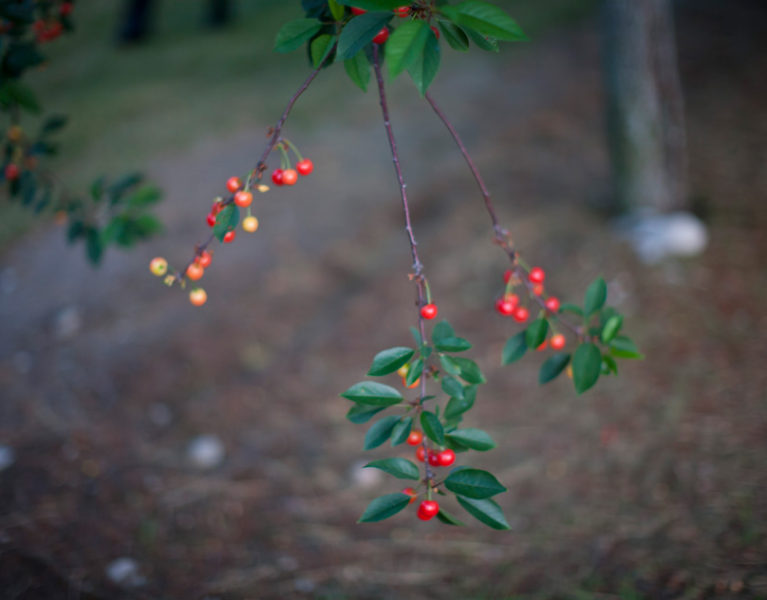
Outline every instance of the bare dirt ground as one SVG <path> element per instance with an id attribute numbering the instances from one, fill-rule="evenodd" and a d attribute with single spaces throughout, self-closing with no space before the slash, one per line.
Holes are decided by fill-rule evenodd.
<path id="1" fill-rule="evenodd" d="M 362 377 L 377 349 L 410 342 L 413 290 L 406 277 L 409 258 L 393 176 L 373 93 L 361 98 L 342 116 L 290 132 L 320 167 L 309 182 L 259 198 L 260 232 L 218 251 L 205 281 L 211 300 L 200 311 L 150 277 L 145 264 L 158 253 L 180 263 L 201 232 L 201 217 L 221 180 L 261 148 L 251 135 L 205 142 L 156 164 L 152 173 L 170 195 L 162 209 L 169 235 L 145 249 L 109 257 L 102 270 L 92 271 L 57 231 L 37 231 L 3 255 L 0 294 L 0 440 L 16 450 L 15 464 L 0 473 L 0 598 L 267 598 L 767 598 L 767 370 L 767 239 L 767 52 L 763 9 L 743 1 L 713 20 L 704 5 L 683 9 L 680 45 L 689 112 L 693 187 L 710 226 L 711 244 L 702 258 L 645 267 L 614 237 L 594 207 L 608 194 L 596 20 L 482 67 L 459 60 L 441 75 L 434 91 L 467 139 L 523 254 L 547 268 L 554 292 L 577 299 L 593 276 L 603 274 L 648 360 L 625 365 L 622 375 L 577 398 L 564 378 L 542 389 L 535 382 L 539 356 L 500 368 L 500 347 L 516 329 L 490 310 L 505 266 L 471 181 L 440 125 L 404 83 L 393 88 L 394 115 L 415 205 L 415 228 L 441 313 L 476 345 L 472 353 L 489 377 L 469 424 L 485 428 L 499 441 L 499 449 L 471 460 L 494 471 L 511 490 L 499 499 L 513 527 L 510 533 L 417 522 L 409 511 L 381 524 L 361 526 L 354 523 L 371 497 L 400 489 L 395 480 L 360 477 L 359 461 L 391 454 L 391 449 L 362 454 L 363 429 L 344 420 L 348 404 L 337 394 Z M 188 462 L 186 445 L 200 433 L 222 438 L 227 456 L 220 467 L 202 472 Z M 104 571 L 118 557 L 135 558 L 145 583 L 135 588 L 115 588 Z M 333 98 L 321 80 L 305 101 Z"/>

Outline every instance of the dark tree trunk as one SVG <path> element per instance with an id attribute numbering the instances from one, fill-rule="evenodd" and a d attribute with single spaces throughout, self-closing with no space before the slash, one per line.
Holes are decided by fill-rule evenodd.
<path id="1" fill-rule="evenodd" d="M 232 19 L 232 2 L 229 0 L 210 0 L 208 12 L 208 24 L 213 27 L 220 27 L 225 25 Z"/>
<path id="2" fill-rule="evenodd" d="M 151 13 L 154 2 L 151 0 L 129 0 L 126 4 L 124 20 L 119 35 L 120 41 L 126 43 L 131 43 L 140 41 L 146 38 L 148 34 L 151 20 Z"/>
<path id="3" fill-rule="evenodd" d="M 679 77 L 671 0 L 605 0 L 604 10 L 607 102 L 608 106 L 608 127 L 615 188 L 613 206 L 621 212 L 647 209 L 663 212 L 684 208 L 687 204 L 687 156 L 683 99 Z"/>

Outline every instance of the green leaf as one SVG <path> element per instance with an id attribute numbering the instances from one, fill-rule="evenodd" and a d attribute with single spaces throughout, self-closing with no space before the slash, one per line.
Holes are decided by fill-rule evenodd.
<path id="1" fill-rule="evenodd" d="M 618 335 L 610 342 L 610 353 L 617 358 L 632 359 L 644 359 L 644 355 L 639 350 L 633 341 L 628 336 Z"/>
<path id="2" fill-rule="evenodd" d="M 367 375 L 370 376 L 383 376 L 394 372 L 407 363 L 414 354 L 414 350 L 406 347 L 394 347 L 380 352 L 375 356 L 371 367 Z"/>
<path id="3" fill-rule="evenodd" d="M 486 382 L 485 378 L 476 362 L 470 359 L 459 357 L 444 357 L 458 369 L 458 375 L 468 383 L 471 384 L 481 384 Z"/>
<path id="4" fill-rule="evenodd" d="M 440 510 L 437 515 L 437 518 L 443 523 L 454 526 L 466 526 L 462 522 L 449 513 L 444 510 L 440 508 Z"/>
<path id="5" fill-rule="evenodd" d="M 40 134 L 42 136 L 54 133 L 64 128 L 68 121 L 68 117 L 64 115 L 51 115 L 45 119 L 41 127 Z"/>
<path id="6" fill-rule="evenodd" d="M 133 172 L 122 176 L 106 188 L 106 192 L 112 200 L 112 203 L 121 198 L 127 191 L 141 183 L 143 176 L 139 173 Z M 105 181 L 103 177 L 92 184 L 100 186 L 97 191 L 95 198 L 99 197 L 104 191 Z"/>
<path id="7" fill-rule="evenodd" d="M 601 341 L 606 344 L 610 343 L 620 330 L 623 322 L 623 316 L 617 314 L 610 317 L 605 324 L 601 332 Z"/>
<path id="8" fill-rule="evenodd" d="M 439 28 L 448 44 L 455 50 L 462 51 L 467 51 L 469 48 L 469 40 L 465 32 L 455 25 L 447 21 L 439 21 L 438 24 Z"/>
<path id="9" fill-rule="evenodd" d="M 604 370 L 606 368 L 607 374 L 611 373 L 617 375 L 618 373 L 618 367 L 616 362 L 611 356 L 607 354 L 603 354 L 602 357 Z"/>
<path id="10" fill-rule="evenodd" d="M 458 352 L 462 352 L 471 349 L 472 345 L 465 338 L 454 337 L 449 337 L 441 338 L 435 342 L 435 348 L 440 352 L 449 352 L 453 353 Z"/>
<path id="11" fill-rule="evenodd" d="M 311 40 L 310 51 L 313 67 L 317 68 L 324 63 L 328 55 L 332 51 L 333 45 L 334 37 L 328 34 L 322 34 Z"/>
<path id="12" fill-rule="evenodd" d="M 410 503 L 411 496 L 401 493 L 394 493 L 385 495 L 374 499 L 368 506 L 358 521 L 358 523 L 375 522 L 382 521 L 394 515 L 402 510 Z"/>
<path id="13" fill-rule="evenodd" d="M 344 5 L 351 6 L 368 10 L 378 10 L 383 11 L 388 10 L 390 11 L 401 6 L 406 3 L 399 0 L 340 0 L 340 3 Z"/>
<path id="14" fill-rule="evenodd" d="M 390 386 L 376 382 L 359 382 L 348 389 L 340 396 L 357 403 L 366 405 L 387 407 L 402 402 L 403 398 L 399 392 Z"/>
<path id="15" fill-rule="evenodd" d="M 234 230 L 239 222 L 240 212 L 238 207 L 233 204 L 229 204 L 218 213 L 213 231 L 215 237 L 222 243 L 223 238 L 228 231 Z"/>
<path id="16" fill-rule="evenodd" d="M 328 0 L 328 5 L 332 16 L 336 21 L 340 21 L 344 18 L 345 14 L 345 10 L 343 5 L 336 0 Z"/>
<path id="17" fill-rule="evenodd" d="M 549 329 L 549 324 L 547 319 L 543 318 L 539 318 L 532 322 L 528 327 L 526 331 L 526 344 L 528 348 L 535 349 L 539 347 L 545 340 Z"/>
<path id="18" fill-rule="evenodd" d="M 474 499 L 481 499 L 488 498 L 506 491 L 506 488 L 498 482 L 494 475 L 484 470 L 469 468 L 451 472 L 444 482 L 446 488 L 455 494 Z"/>
<path id="19" fill-rule="evenodd" d="M 426 436 L 440 446 L 444 446 L 445 442 L 444 429 L 437 416 L 433 413 L 429 411 L 423 411 L 421 414 L 420 420 L 423 431 Z"/>
<path id="20" fill-rule="evenodd" d="M 353 57 L 344 61 L 344 67 L 346 72 L 349 77 L 362 91 L 366 92 L 371 76 L 370 64 L 369 60 L 364 52 L 359 52 Z"/>
<path id="21" fill-rule="evenodd" d="M 441 377 L 441 388 L 448 396 L 463 399 L 464 397 L 464 386 L 455 378 L 449 375 Z"/>
<path id="22" fill-rule="evenodd" d="M 409 416 L 402 418 L 393 428 L 391 436 L 391 446 L 393 447 L 405 442 L 407 439 L 411 431 L 413 419 Z"/>
<path id="23" fill-rule="evenodd" d="M 369 450 L 375 448 L 381 445 L 390 438 L 394 427 L 400 420 L 400 416 L 392 415 L 383 418 L 372 425 L 366 434 L 363 450 Z"/>
<path id="24" fill-rule="evenodd" d="M 493 499 L 487 499 L 479 500 L 457 496 L 456 498 L 463 508 L 472 516 L 484 524 L 496 530 L 509 530 L 510 527 L 499 505 Z"/>
<path id="25" fill-rule="evenodd" d="M 152 186 L 144 186 L 129 196 L 126 202 L 129 207 L 134 208 L 145 208 L 154 204 L 160 201 L 162 197 L 162 193 L 160 189 Z"/>
<path id="26" fill-rule="evenodd" d="M 408 388 L 414 384 L 418 380 L 422 374 L 424 365 L 423 361 L 419 358 L 412 362 L 409 368 L 405 383 Z"/>
<path id="27" fill-rule="evenodd" d="M 517 23 L 503 10 L 497 6 L 480 0 L 468 0 L 454 6 L 442 6 L 441 11 L 457 25 L 469 27 L 484 35 L 503 41 L 521 41 L 527 38 Z"/>
<path id="28" fill-rule="evenodd" d="M 411 326 L 410 329 L 411 334 L 413 337 L 415 341 L 416 346 L 420 347 L 422 345 L 423 341 L 421 338 L 420 332 L 414 327 Z"/>
<path id="29" fill-rule="evenodd" d="M 597 381 L 600 375 L 602 360 L 601 352 L 595 344 L 589 343 L 583 343 L 577 349 L 572 360 L 573 376 L 576 391 L 580 394 L 592 387 Z"/>
<path id="30" fill-rule="evenodd" d="M 431 32 L 428 24 L 421 20 L 411 20 L 402 24 L 392 33 L 385 46 L 385 54 L 389 75 L 393 78 L 405 70 L 419 58 L 423 55 L 427 41 Z"/>
<path id="31" fill-rule="evenodd" d="M 502 354 L 502 365 L 508 365 L 521 359 L 525 354 L 528 348 L 526 340 L 526 331 L 522 331 L 509 339 L 505 345 Z"/>
<path id="32" fill-rule="evenodd" d="M 441 321 L 433 327 L 432 334 L 431 334 L 433 343 L 436 345 L 443 340 L 457 337 L 453 328 L 448 321 Z"/>
<path id="33" fill-rule="evenodd" d="M 417 480 L 421 479 L 418 467 L 412 461 L 402 458 L 389 458 L 387 459 L 376 460 L 366 464 L 364 468 L 377 468 L 399 479 Z"/>
<path id="34" fill-rule="evenodd" d="M 40 113 L 41 107 L 34 92 L 28 87 L 17 81 L 8 80 L 2 83 L 0 87 L 0 105 L 5 108 L 11 108 L 17 105 L 22 108 L 33 113 Z"/>
<path id="35" fill-rule="evenodd" d="M 486 36 L 469 27 L 463 26 L 462 28 L 471 40 L 476 45 L 481 49 L 486 51 L 499 52 L 500 50 L 498 41 L 491 37 Z"/>
<path id="36" fill-rule="evenodd" d="M 558 353 L 548 358 L 542 365 L 539 372 L 539 383 L 544 384 L 550 382 L 561 374 L 570 362 L 571 355 L 568 353 Z"/>
<path id="37" fill-rule="evenodd" d="M 393 13 L 389 12 L 369 12 L 352 18 L 343 29 L 339 38 L 337 54 L 345 59 L 350 59 L 369 43 L 393 17 Z"/>
<path id="38" fill-rule="evenodd" d="M 460 369 L 451 359 L 451 357 L 443 355 L 439 357 L 441 366 L 446 373 L 457 376 L 460 374 Z"/>
<path id="39" fill-rule="evenodd" d="M 371 406 L 359 404 L 354 404 L 349 410 L 346 415 L 346 418 L 354 424 L 362 424 L 367 422 L 374 416 L 386 408 L 386 406 Z"/>
<path id="40" fill-rule="evenodd" d="M 473 407 L 476 398 L 477 386 L 472 385 L 464 388 L 464 397 L 462 398 L 451 397 L 445 408 L 444 415 L 445 419 L 453 420 L 459 417 Z"/>
<path id="41" fill-rule="evenodd" d="M 407 67 L 408 72 L 422 97 L 424 96 L 428 88 L 438 72 L 441 59 L 441 52 L 439 43 L 433 31 L 429 27 L 428 29 L 426 42 L 421 52 L 417 54 L 415 60 L 411 62 Z"/>
<path id="42" fill-rule="evenodd" d="M 496 444 L 489 434 L 482 430 L 474 428 L 466 428 L 451 432 L 446 434 L 449 439 L 455 441 L 468 448 L 479 451 L 487 451 L 496 447 Z"/>
<path id="43" fill-rule="evenodd" d="M 588 287 L 585 295 L 584 306 L 584 312 L 586 317 L 589 317 L 598 311 L 604 306 L 607 296 L 607 287 L 605 281 L 602 277 L 599 277 Z"/>
<path id="44" fill-rule="evenodd" d="M 311 39 L 322 27 L 322 23 L 315 19 L 298 19 L 287 23 L 281 28 L 277 35 L 274 48 L 275 52 L 286 53 L 295 50 Z"/>
<path id="45" fill-rule="evenodd" d="M 86 254 L 90 262 L 95 265 L 99 264 L 103 255 L 104 245 L 98 229 L 89 226 L 86 231 Z"/>
<path id="46" fill-rule="evenodd" d="M 583 317 L 584 315 L 583 309 L 576 305 L 571 303 L 564 303 L 560 305 L 559 313 L 566 313 L 568 312 Z"/>

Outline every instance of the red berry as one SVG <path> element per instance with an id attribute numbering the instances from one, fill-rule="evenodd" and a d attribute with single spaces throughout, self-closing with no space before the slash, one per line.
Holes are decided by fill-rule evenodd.
<path id="1" fill-rule="evenodd" d="M 230 243 L 234 240 L 236 236 L 236 232 L 232 230 L 231 231 L 227 231 L 223 237 L 223 242 L 226 243 Z"/>
<path id="2" fill-rule="evenodd" d="M 440 461 L 439 454 L 434 452 L 429 452 L 428 459 L 428 463 L 432 466 L 436 467 L 440 466 Z"/>
<path id="3" fill-rule="evenodd" d="M 439 39 L 440 37 L 440 33 L 436 26 L 431 26 L 431 30 L 432 30 L 436 38 Z"/>
<path id="4" fill-rule="evenodd" d="M 410 10 L 411 12 L 410 6 L 401 6 L 399 7 L 394 9 L 394 11 L 395 15 L 401 18 L 405 18 L 410 15 Z"/>
<path id="5" fill-rule="evenodd" d="M 18 178 L 20 174 L 20 169 L 15 163 L 11 163 L 6 166 L 5 171 L 5 178 L 10 181 L 14 180 Z"/>
<path id="6" fill-rule="evenodd" d="M 380 45 L 384 43 L 388 40 L 389 36 L 389 31 L 387 27 L 383 27 L 376 35 L 373 39 L 373 43 Z"/>
<path id="7" fill-rule="evenodd" d="M 60 14 L 63 16 L 67 16 L 71 14 L 73 10 L 73 4 L 70 2 L 65 2 L 61 4 L 60 9 Z"/>
<path id="8" fill-rule="evenodd" d="M 197 264 L 204 268 L 208 268 L 212 261 L 212 255 L 208 251 L 204 250 L 197 256 L 195 260 L 196 260 Z"/>
<path id="9" fill-rule="evenodd" d="M 541 296 L 544 292 L 544 286 L 541 284 L 534 284 L 532 288 L 532 293 L 537 296 Z"/>
<path id="10" fill-rule="evenodd" d="M 190 291 L 189 296 L 190 302 L 195 306 L 202 306 L 207 300 L 207 295 L 204 289 L 200 288 L 195 288 Z"/>
<path id="11" fill-rule="evenodd" d="M 544 282 L 545 278 L 545 273 L 543 269 L 539 267 L 535 267 L 530 270 L 528 276 L 529 280 L 533 283 L 540 284 Z"/>
<path id="12" fill-rule="evenodd" d="M 503 279 L 504 279 L 504 283 L 509 283 L 513 275 L 513 271 L 509 269 L 505 271 Z"/>
<path id="13" fill-rule="evenodd" d="M 558 298 L 552 296 L 545 301 L 545 305 L 546 309 L 552 313 L 558 313 L 560 306 L 560 302 Z"/>
<path id="14" fill-rule="evenodd" d="M 417 446 L 422 443 L 423 437 L 423 433 L 418 430 L 412 430 L 409 435 L 407 439 L 407 443 L 412 446 Z"/>
<path id="15" fill-rule="evenodd" d="M 296 169 L 298 173 L 304 176 L 311 174 L 314 168 L 313 162 L 309 159 L 305 158 L 296 164 Z"/>
<path id="16" fill-rule="evenodd" d="M 402 493 L 407 495 L 410 496 L 409 504 L 413 503 L 417 497 L 417 492 L 411 487 L 407 487 L 402 490 Z"/>
<path id="17" fill-rule="evenodd" d="M 281 169 L 275 169 L 272 174 L 271 178 L 274 184 L 279 186 L 283 185 L 283 170 Z"/>
<path id="18" fill-rule="evenodd" d="M 423 318 L 429 320 L 434 319 L 438 313 L 438 309 L 436 305 L 432 303 L 422 306 L 420 313 Z"/>
<path id="19" fill-rule="evenodd" d="M 234 198 L 234 202 L 238 207 L 245 208 L 249 206 L 252 202 L 253 197 L 250 192 L 241 190 L 235 193 Z"/>
<path id="20" fill-rule="evenodd" d="M 285 169 L 282 174 L 282 183 L 289 186 L 293 185 L 297 182 L 298 176 L 296 170 L 292 169 Z"/>
<path id="21" fill-rule="evenodd" d="M 439 504 L 435 501 L 429 500 L 425 500 L 421 502 L 417 511 L 417 515 L 419 519 L 426 521 L 430 520 L 434 517 L 439 513 Z"/>
<path id="22" fill-rule="evenodd" d="M 446 449 L 438 454 L 439 465 L 444 467 L 449 466 L 453 464 L 455 460 L 455 452 L 451 449 Z"/>
<path id="23" fill-rule="evenodd" d="M 227 181 L 226 186 L 229 192 L 234 193 L 238 191 L 238 190 L 242 188 L 242 184 L 241 180 L 237 177 L 230 177 Z"/>
<path id="24" fill-rule="evenodd" d="M 425 451 L 423 446 L 419 446 L 416 451 L 416 459 L 420 462 L 424 462 L 425 456 Z"/>
<path id="25" fill-rule="evenodd" d="M 516 322 L 522 323 L 526 321 L 529 317 L 529 312 L 527 308 L 523 306 L 519 306 L 514 310 L 513 317 Z"/>
<path id="26" fill-rule="evenodd" d="M 186 277 L 192 281 L 196 281 L 200 279 L 204 274 L 204 268 L 195 262 L 190 265 L 189 266 L 186 271 Z"/>
<path id="27" fill-rule="evenodd" d="M 545 339 L 536 349 L 537 351 L 541 351 L 545 350 L 548 344 L 548 340 Z"/>
<path id="28" fill-rule="evenodd" d="M 560 350 L 564 348 L 566 344 L 566 337 L 562 334 L 556 334 L 551 337 L 550 344 L 553 350 Z"/>
<path id="29" fill-rule="evenodd" d="M 208 214 L 206 219 L 207 223 L 210 227 L 214 227 L 216 224 L 216 215 L 212 212 Z"/>
<path id="30" fill-rule="evenodd" d="M 517 305 L 512 302 L 503 298 L 498 298 L 495 305 L 497 312 L 504 316 L 511 316 L 515 309 Z"/>
<path id="31" fill-rule="evenodd" d="M 360 15 L 365 13 L 367 11 L 366 10 L 359 8 L 355 7 L 351 7 L 351 11 L 353 15 Z"/>

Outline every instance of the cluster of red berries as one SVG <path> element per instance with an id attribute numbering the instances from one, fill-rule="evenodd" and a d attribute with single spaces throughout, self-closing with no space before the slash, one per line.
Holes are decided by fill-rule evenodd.
<path id="1" fill-rule="evenodd" d="M 372 40 L 372 42 L 378 45 L 384 44 L 388 40 L 390 33 L 388 26 L 384 26 L 375 36 Z M 401 6 L 393 9 L 395 16 L 402 18 L 406 18 L 411 15 L 411 6 Z M 360 8 L 352 7 L 351 11 L 354 16 L 358 16 L 367 12 L 366 10 Z M 431 28 L 438 40 L 441 32 L 435 27 L 431 26 Z"/>
<path id="2" fill-rule="evenodd" d="M 420 503 L 417 513 L 418 518 L 425 521 L 431 520 L 434 517 L 439 513 L 439 506 L 437 502 L 432 500 L 425 500 Z M 418 494 L 413 487 L 407 487 L 402 490 L 402 493 L 410 496 L 409 503 L 413 503 L 416 499 Z"/>
<path id="3" fill-rule="evenodd" d="M 233 203 L 240 208 L 249 208 L 253 200 L 253 196 L 251 192 L 243 189 L 242 181 L 237 177 L 230 177 L 227 181 L 226 186 L 228 191 L 233 194 Z M 206 218 L 207 224 L 211 227 L 215 227 L 218 215 L 225 206 L 223 199 L 217 199 L 213 204 L 209 213 Z M 242 221 L 242 229 L 249 233 L 253 233 L 258 229 L 259 223 L 257 218 L 249 213 Z M 223 239 L 224 244 L 233 242 L 236 236 L 234 229 L 231 229 L 224 234 Z M 261 188 L 265 190 L 269 188 Z"/>
<path id="4" fill-rule="evenodd" d="M 8 144 L 5 149 L 6 156 L 11 159 L 3 168 L 2 172 L 6 181 L 11 182 L 17 180 L 22 175 L 23 169 L 30 170 L 34 170 L 37 165 L 37 157 L 32 154 L 30 145 L 25 139 L 24 130 L 18 125 L 12 125 L 6 132 Z"/>
<path id="5" fill-rule="evenodd" d="M 434 451 L 430 450 L 427 452 L 422 444 L 423 440 L 423 432 L 413 429 L 407 439 L 407 443 L 412 446 L 418 446 L 416 453 L 416 459 L 420 462 L 427 460 L 430 465 L 434 467 L 446 467 L 452 465 L 455 461 L 455 452 L 451 449 L 447 449 L 439 451 Z"/>
<path id="6" fill-rule="evenodd" d="M 295 185 L 298 179 L 298 175 L 306 176 L 312 173 L 314 166 L 312 160 L 305 158 L 298 161 L 295 166 L 295 169 L 291 168 L 278 168 L 273 171 L 271 177 L 273 183 L 278 186 L 286 185 L 290 186 Z"/>
<path id="7" fill-rule="evenodd" d="M 64 32 L 64 26 L 62 22 L 56 18 L 51 19 L 39 19 L 34 22 L 33 27 L 36 39 L 38 43 L 44 43 L 52 41 L 58 38 Z M 59 16 L 66 18 L 72 13 L 74 6 L 72 2 L 63 2 L 59 7 Z"/>

